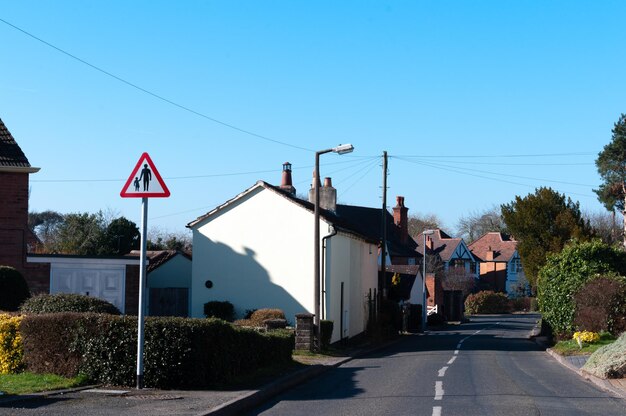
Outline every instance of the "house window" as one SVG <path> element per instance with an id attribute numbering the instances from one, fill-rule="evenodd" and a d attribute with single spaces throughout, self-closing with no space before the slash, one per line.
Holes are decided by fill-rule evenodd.
<path id="1" fill-rule="evenodd" d="M 522 272 L 522 268 L 521 259 L 517 258 L 511 261 L 511 271 L 515 273 L 519 273 Z"/>

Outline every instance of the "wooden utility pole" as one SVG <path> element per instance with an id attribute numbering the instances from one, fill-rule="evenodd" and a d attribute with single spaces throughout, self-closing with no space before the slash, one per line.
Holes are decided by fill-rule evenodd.
<path id="1" fill-rule="evenodd" d="M 383 179 L 382 214 L 381 223 L 382 221 L 381 230 L 381 274 L 382 278 L 380 280 L 381 284 L 379 286 L 382 290 L 382 298 L 387 300 L 386 273 L 386 260 L 387 222 L 387 206 L 386 202 L 387 196 L 387 151 L 383 151 Z"/>

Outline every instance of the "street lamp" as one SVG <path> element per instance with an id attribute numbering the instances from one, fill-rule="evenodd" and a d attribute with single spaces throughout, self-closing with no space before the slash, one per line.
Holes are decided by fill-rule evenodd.
<path id="1" fill-rule="evenodd" d="M 320 314 L 320 246 L 319 205 L 319 188 L 320 184 L 319 167 L 319 159 L 321 154 L 330 153 L 336 153 L 340 155 L 352 152 L 355 148 L 350 144 L 344 144 L 336 147 L 324 150 L 318 151 L 315 154 L 314 194 L 314 312 L 315 339 L 316 343 L 315 349 L 317 350 L 321 347 Z"/>
<path id="2" fill-rule="evenodd" d="M 421 325 L 422 332 L 426 330 L 427 316 L 427 306 L 426 287 L 425 283 L 426 277 L 426 236 L 434 234 L 436 232 L 433 230 L 424 230 L 422 234 L 423 234 L 423 268 L 422 285 L 423 299 L 422 308 L 422 327 Z"/>

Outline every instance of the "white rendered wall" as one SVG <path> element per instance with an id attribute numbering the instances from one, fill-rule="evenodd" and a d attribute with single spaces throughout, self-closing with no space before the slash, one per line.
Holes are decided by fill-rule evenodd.
<path id="1" fill-rule="evenodd" d="M 367 317 L 367 295 L 370 288 L 374 291 L 377 286 L 377 264 L 378 258 L 377 247 L 353 237 L 339 233 L 331 238 L 327 245 L 325 261 L 326 265 L 325 286 L 325 319 L 334 321 L 331 343 L 344 338 L 348 338 L 359 334 L 366 329 Z M 341 307 L 341 285 L 342 281 L 344 285 L 343 300 L 343 311 Z M 343 329 L 340 323 L 343 315 Z"/>
<path id="2" fill-rule="evenodd" d="M 234 304 L 238 318 L 248 309 L 271 308 L 283 309 L 289 322 L 295 323 L 295 313 L 313 312 L 313 214 L 273 191 L 258 187 L 193 229 L 194 256 L 192 265 L 191 312 L 192 317 L 203 317 L 203 304 L 210 300 L 229 301 Z M 207 279 L 214 283 L 210 290 L 205 287 Z M 328 225 L 321 221 L 322 237 Z"/>

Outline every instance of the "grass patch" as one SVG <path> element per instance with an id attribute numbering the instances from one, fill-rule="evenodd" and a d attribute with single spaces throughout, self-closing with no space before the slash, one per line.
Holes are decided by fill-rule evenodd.
<path id="1" fill-rule="evenodd" d="M 61 376 L 50 374 L 37 374 L 25 372 L 18 374 L 10 374 L 0 375 L 0 391 L 11 395 L 32 393 L 44 391 L 55 390 L 75 387 L 86 384 L 86 377 L 80 376 L 73 378 L 66 378 Z"/>
<path id="2" fill-rule="evenodd" d="M 552 347 L 552 350 L 562 356 L 583 355 L 590 355 L 600 348 L 606 345 L 612 344 L 616 338 L 607 333 L 601 333 L 599 341 L 592 344 L 584 343 L 582 350 L 575 340 L 567 340 L 561 341 Z"/>

